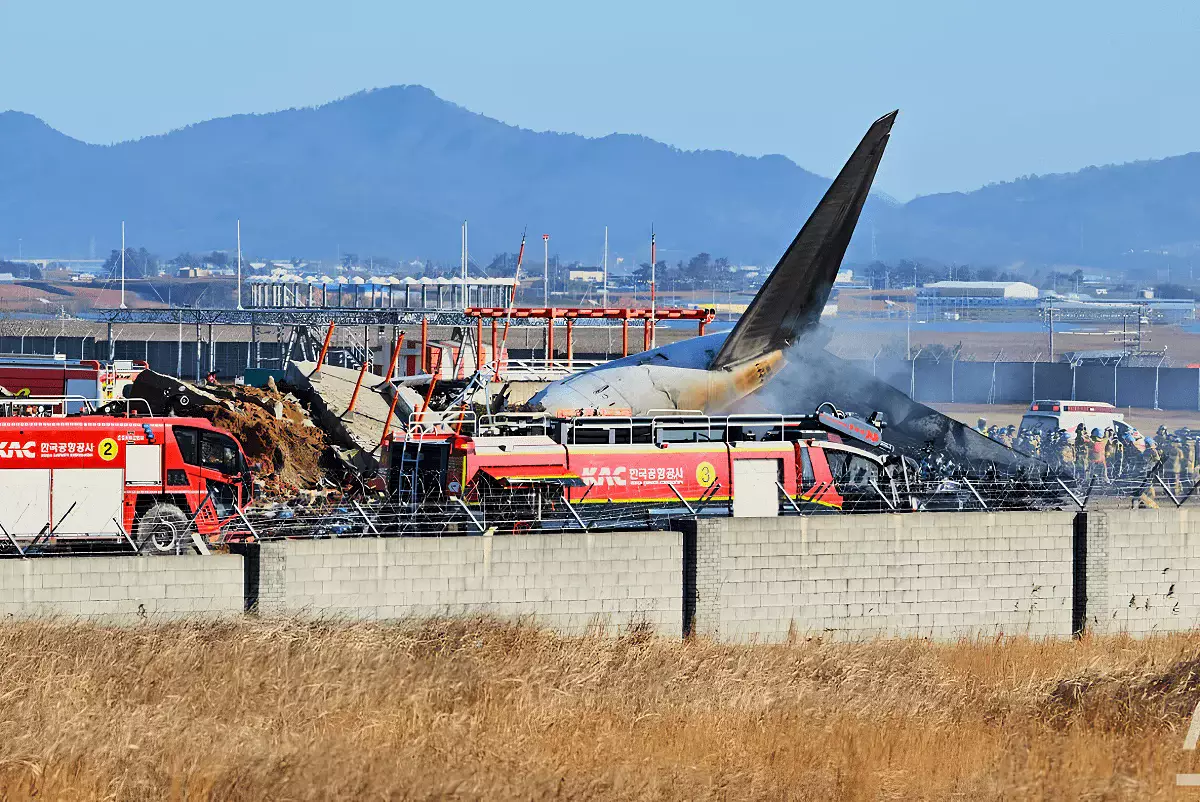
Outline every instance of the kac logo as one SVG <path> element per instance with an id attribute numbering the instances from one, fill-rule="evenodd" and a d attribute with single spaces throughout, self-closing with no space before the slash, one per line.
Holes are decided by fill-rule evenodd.
<path id="1" fill-rule="evenodd" d="M 625 476 L 626 466 L 619 466 L 611 469 L 607 466 L 598 468 L 594 466 L 582 469 L 580 476 L 585 485 L 614 486 L 626 486 L 627 482 Z"/>
<path id="2" fill-rule="evenodd" d="M 35 443 L 31 441 L 22 443 L 16 441 L 12 442 L 4 442 L 0 441 L 0 459 L 21 458 L 35 458 L 36 456 L 33 450 Z"/>

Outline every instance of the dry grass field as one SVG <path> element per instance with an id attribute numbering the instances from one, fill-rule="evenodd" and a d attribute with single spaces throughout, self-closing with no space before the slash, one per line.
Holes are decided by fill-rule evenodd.
<path id="1" fill-rule="evenodd" d="M 700 641 L 681 643 L 639 633 L 618 637 L 561 638 L 527 626 L 477 620 L 383 625 L 288 622 L 189 623 L 114 629 L 82 624 L 46 622 L 0 624 L 0 798 L 77 800 L 486 798 L 493 799 L 1189 799 L 1200 791 L 1175 788 L 1175 772 L 1197 770 L 1196 753 L 1181 750 L 1191 711 L 1200 697 L 1200 635 L 1048 642 L 1006 639 L 938 645 L 919 640 L 844 644 L 805 640 L 778 646 L 729 646 Z"/>

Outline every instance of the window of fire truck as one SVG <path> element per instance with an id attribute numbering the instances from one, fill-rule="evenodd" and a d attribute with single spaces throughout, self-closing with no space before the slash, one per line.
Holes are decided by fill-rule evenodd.
<path id="1" fill-rule="evenodd" d="M 835 482 L 839 487 L 850 486 L 866 486 L 873 481 L 878 482 L 878 465 L 872 461 L 860 455 L 849 452 L 826 448 L 825 455 Z"/>
<path id="2" fill-rule="evenodd" d="M 564 435 L 568 444 L 592 445 L 597 444 L 629 444 L 636 441 L 634 420 L 627 417 L 600 417 L 585 419 L 578 418 L 568 423 L 564 423 L 559 431 L 559 442 L 564 442 Z M 649 425 L 636 427 L 645 430 L 645 438 L 649 438 Z"/>
<path id="3" fill-rule="evenodd" d="M 184 462 L 191 465 L 200 466 L 198 452 L 198 439 L 199 431 L 184 427 L 172 427 L 175 440 Z"/>
<path id="4" fill-rule="evenodd" d="M 242 471 L 241 457 L 236 443 L 231 437 L 212 432 L 203 432 L 201 436 L 200 454 L 202 467 L 218 471 L 226 475 L 239 475 Z"/>
<path id="5" fill-rule="evenodd" d="M 572 440 L 573 444 L 587 445 L 600 444 L 609 444 L 613 442 L 614 429 L 608 427 L 578 426 L 573 428 L 572 433 Z"/>
<path id="6" fill-rule="evenodd" d="M 654 423 L 655 441 L 659 443 L 669 442 L 686 443 L 711 442 L 723 442 L 725 438 L 725 426 L 723 422 L 705 419 L 688 419 L 684 418 L 673 420 L 669 419 L 656 419 Z"/>
<path id="7" fill-rule="evenodd" d="M 808 447 L 802 447 L 800 450 L 802 473 L 802 487 L 808 488 L 815 484 L 815 474 L 811 458 Z"/>
<path id="8" fill-rule="evenodd" d="M 784 438 L 784 431 L 782 425 L 755 424 L 753 425 L 729 425 L 727 439 L 730 442 L 781 442 Z"/>
<path id="9" fill-rule="evenodd" d="M 219 517 L 224 518 L 233 514 L 236 510 L 237 497 L 234 487 L 227 483 L 208 480 L 206 484 L 206 490 Z"/>

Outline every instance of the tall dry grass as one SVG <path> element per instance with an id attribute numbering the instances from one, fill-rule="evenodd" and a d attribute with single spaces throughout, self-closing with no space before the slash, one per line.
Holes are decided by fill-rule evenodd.
<path id="1" fill-rule="evenodd" d="M 683 643 L 646 636 L 563 638 L 525 626 L 475 619 L 388 625 L 238 621 L 115 628 L 51 621 L 0 624 L 0 797 L 7 799 L 328 799 L 467 798 L 1053 799 L 1172 798 L 1176 771 L 1200 771 L 1200 761 L 1180 749 L 1191 711 L 1200 696 L 1200 635 L 1039 643 L 1018 639 L 939 645 L 918 641 L 731 646 L 702 641 Z"/>

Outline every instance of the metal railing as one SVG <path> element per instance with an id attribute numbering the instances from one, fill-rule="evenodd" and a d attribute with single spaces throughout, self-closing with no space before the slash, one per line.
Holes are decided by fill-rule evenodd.
<path id="1" fill-rule="evenodd" d="M 510 381 L 554 381 L 605 364 L 605 360 L 559 359 L 521 359 L 505 358 L 497 371 L 497 380 Z"/>
<path id="2" fill-rule="evenodd" d="M 142 414 L 141 407 L 145 409 L 144 416 L 153 418 L 153 412 L 148 401 L 140 398 L 124 398 L 107 400 L 76 395 L 63 395 L 61 396 L 22 396 L 0 397 L 0 417 L 61 417 L 70 414 L 92 414 L 103 408 L 112 412 L 119 412 L 123 409 L 125 415 Z"/>

